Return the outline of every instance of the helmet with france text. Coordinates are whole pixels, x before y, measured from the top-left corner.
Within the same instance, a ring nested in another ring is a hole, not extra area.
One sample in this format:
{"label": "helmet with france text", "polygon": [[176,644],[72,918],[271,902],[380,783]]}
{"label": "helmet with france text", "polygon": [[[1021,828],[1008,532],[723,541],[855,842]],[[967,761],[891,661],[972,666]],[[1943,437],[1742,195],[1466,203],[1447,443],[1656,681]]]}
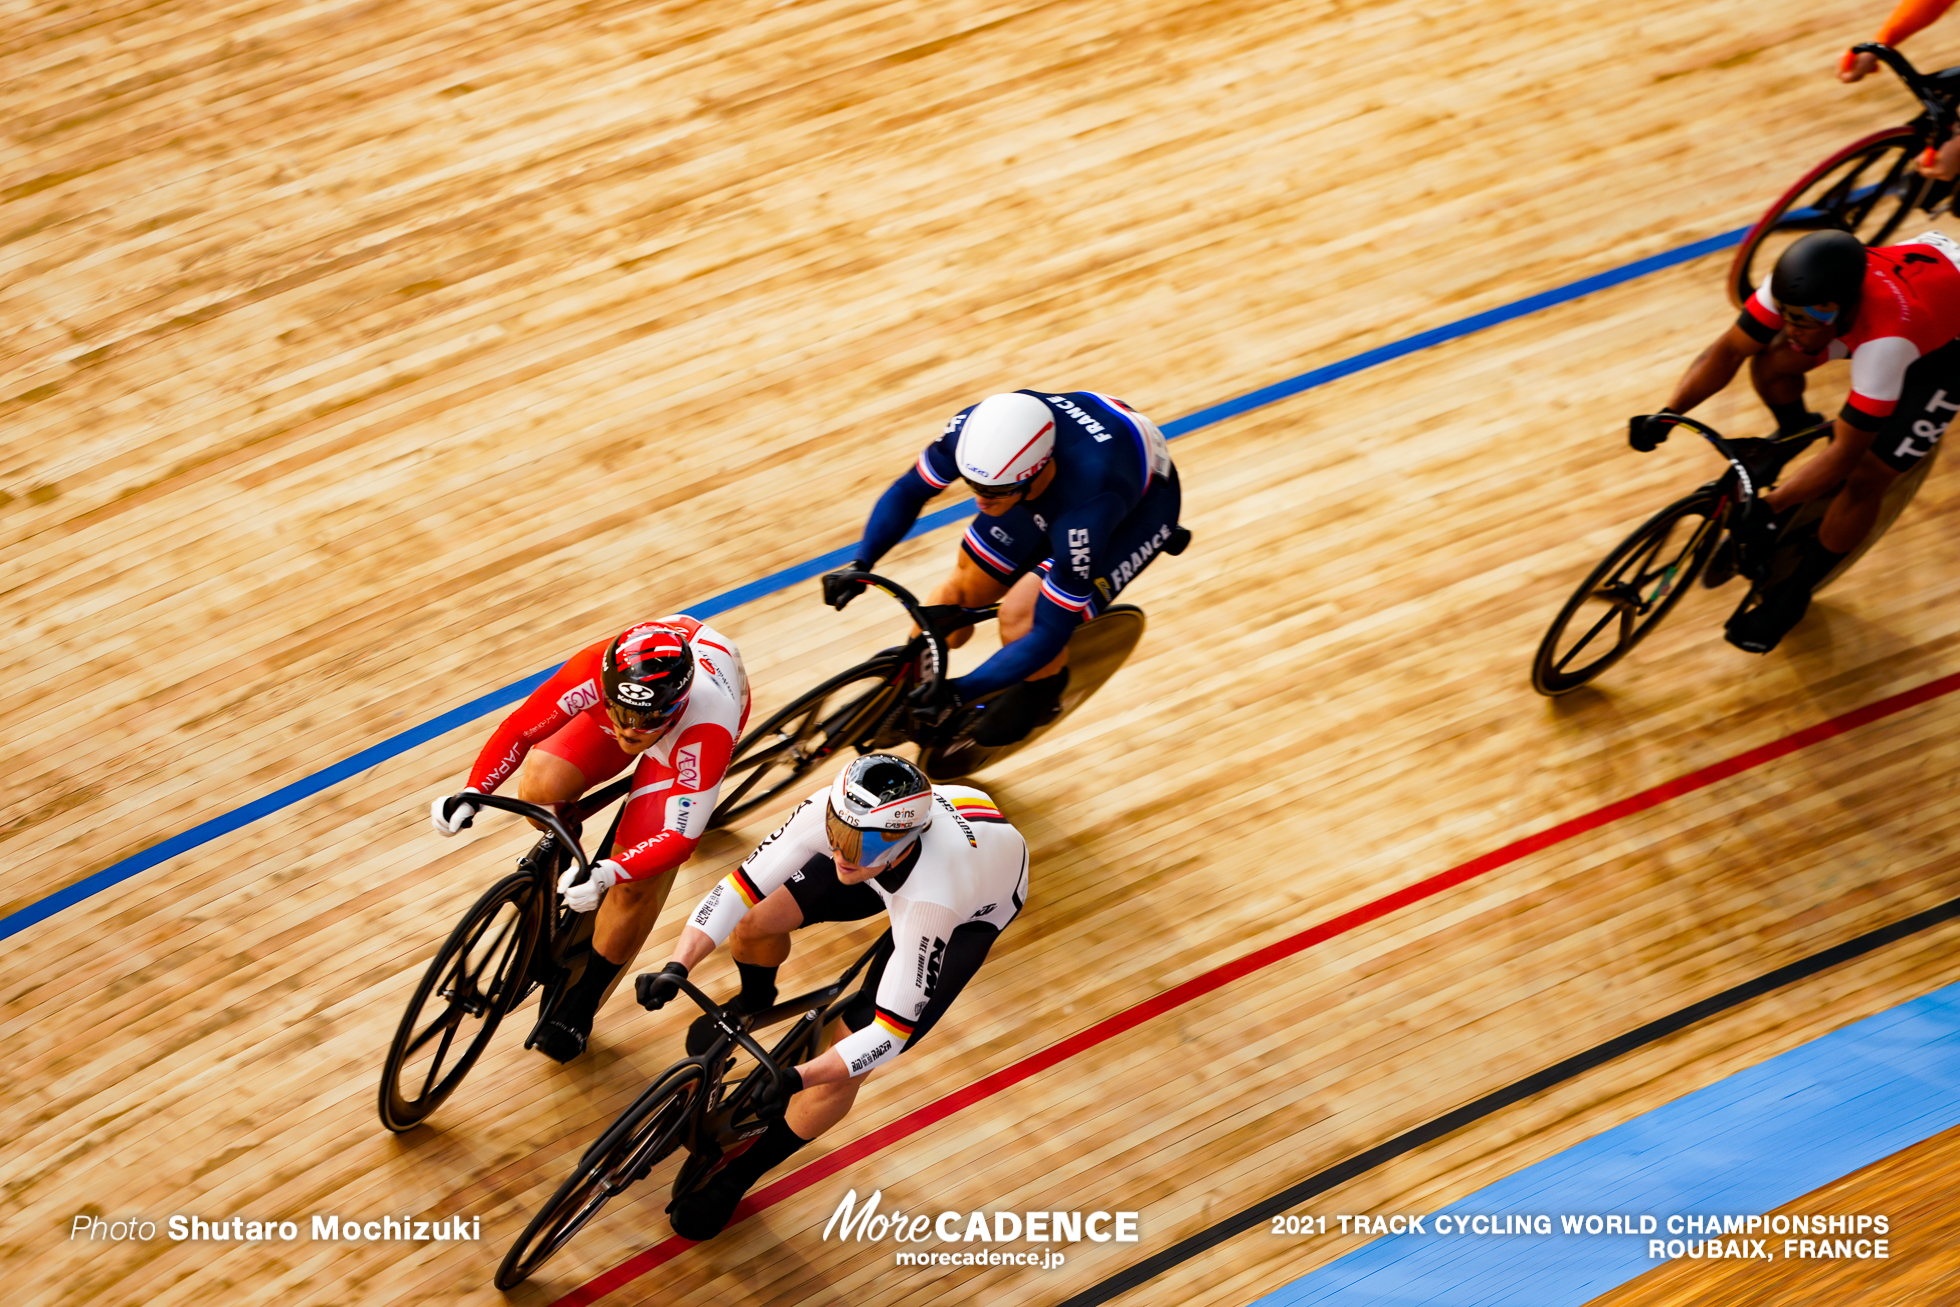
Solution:
{"label": "helmet with france text", "polygon": [[932,821],[933,797],[929,781],[915,764],[893,755],[871,754],[853,760],[834,780],[827,804],[826,831],[831,846],[846,865],[874,869],[888,867],[913,846]]}
{"label": "helmet with france text", "polygon": [[607,648],[602,661],[602,689],[616,722],[625,729],[647,732],[663,729],[685,710],[694,672],[694,658],[684,631],[666,622],[643,622],[622,632]]}
{"label": "helmet with france text", "polygon": [[1810,232],[1792,244],[1776,260],[1769,288],[1779,308],[1787,315],[1793,310],[1819,323],[1835,326],[1841,335],[1856,317],[1867,264],[1866,249],[1854,235],[1840,230]]}
{"label": "helmet with france text", "polygon": [[1055,441],[1054,413],[1044,401],[1032,395],[1016,392],[988,396],[970,411],[960,431],[955,458],[961,478],[982,497],[998,497],[1021,492],[1052,460]]}

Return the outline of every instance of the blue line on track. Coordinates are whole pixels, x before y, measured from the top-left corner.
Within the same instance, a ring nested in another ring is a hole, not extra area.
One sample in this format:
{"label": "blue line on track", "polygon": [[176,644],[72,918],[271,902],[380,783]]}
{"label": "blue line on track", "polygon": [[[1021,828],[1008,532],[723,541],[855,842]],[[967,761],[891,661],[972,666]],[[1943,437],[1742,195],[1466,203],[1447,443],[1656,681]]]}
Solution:
{"label": "blue line on track", "polygon": [[[1866,1018],[1669,1103],[1520,1171],[1440,1210],[1451,1217],[1549,1216],[1552,1235],[1438,1235],[1428,1221],[1425,1234],[1382,1237],[1256,1301],[1252,1307],[1410,1307],[1577,1307],[1666,1262],[1650,1257],[1649,1239],[1701,1241],[1703,1235],[1668,1228],[1670,1219],[1762,1215],[1960,1123],[1960,987],[1958,983]],[[1560,1216],[1653,1217],[1655,1233],[1631,1236],[1562,1234]],[[1926,1236],[1895,1221],[1886,1237],[1896,1253]],[[1785,1239],[1815,1236],[1753,1232],[1780,1261]],[[1817,1215],[1856,1215],[1851,1208],[1819,1202]],[[1723,1240],[1746,1252],[1748,1235],[1738,1232]],[[1869,1230],[1841,1236],[1878,1238]]]}
{"label": "blue line on track", "polygon": [[[557,669],[555,665],[386,739],[320,771],[165,840],[0,919],[0,939],[4,939],[164,861],[238,829],[528,695]],[[1171,421],[1162,427],[1167,437],[1176,438],[1371,368],[1728,248],[1739,243],[1747,228],[1738,229],[1696,241],[1368,350]],[[677,609],[705,619],[774,593],[850,562],[851,548],[837,550],[739,586],[709,600]],[[976,510],[970,501],[922,516],[905,538],[910,538],[971,517]]]}

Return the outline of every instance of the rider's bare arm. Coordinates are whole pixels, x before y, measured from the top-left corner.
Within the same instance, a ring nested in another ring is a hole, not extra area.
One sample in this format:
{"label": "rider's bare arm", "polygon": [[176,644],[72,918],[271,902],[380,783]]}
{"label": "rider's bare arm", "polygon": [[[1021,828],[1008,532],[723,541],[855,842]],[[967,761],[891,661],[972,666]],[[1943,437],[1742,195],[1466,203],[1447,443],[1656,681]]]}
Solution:
{"label": "rider's bare arm", "polygon": [[837,1049],[833,1047],[811,1061],[802,1064],[797,1068],[805,1089],[825,1084],[840,1083],[852,1078],[852,1074]]}
{"label": "rider's bare arm", "polygon": [[1872,444],[1876,432],[1859,429],[1840,415],[1834,423],[1833,438],[1827,447],[1798,466],[1764,498],[1770,507],[1779,512],[1791,506],[1807,502],[1829,492],[1850,475]]}
{"label": "rider's bare arm", "polygon": [[717,941],[710,935],[690,924],[684,927],[669,961],[680,962],[691,971],[703,960],[712,954],[718,947]]}
{"label": "rider's bare arm", "polygon": [[1739,324],[1731,324],[1724,333],[1695,359],[1677,385],[1666,407],[1678,413],[1686,413],[1725,387],[1747,361],[1764,351],[1769,342],[1756,340]]}

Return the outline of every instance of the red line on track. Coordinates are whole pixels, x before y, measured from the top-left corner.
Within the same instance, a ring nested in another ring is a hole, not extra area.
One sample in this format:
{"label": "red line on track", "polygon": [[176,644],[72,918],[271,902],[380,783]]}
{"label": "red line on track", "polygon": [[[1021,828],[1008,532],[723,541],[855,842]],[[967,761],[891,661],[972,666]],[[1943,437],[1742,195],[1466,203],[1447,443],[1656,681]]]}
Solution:
{"label": "red line on track", "polygon": [[[730,1225],[778,1203],[897,1142],[1099,1044],[1284,959],[1540,851],[1790,755],[1812,745],[1960,690],[1960,672],[1888,697],[1613,802],[1506,845],[1233,960],[1133,1006],[852,1141],[744,1199]],[[675,1236],[646,1249],[553,1302],[549,1307],[585,1307],[685,1251],[694,1244]]]}

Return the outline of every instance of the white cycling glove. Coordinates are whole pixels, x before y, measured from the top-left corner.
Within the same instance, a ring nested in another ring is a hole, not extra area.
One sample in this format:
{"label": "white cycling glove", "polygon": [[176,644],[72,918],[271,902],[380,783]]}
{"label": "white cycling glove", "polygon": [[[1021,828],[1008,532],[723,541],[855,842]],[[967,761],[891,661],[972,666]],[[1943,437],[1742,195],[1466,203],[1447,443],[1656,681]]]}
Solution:
{"label": "white cycling glove", "polygon": [[590,912],[597,908],[605,892],[626,877],[622,865],[610,858],[594,864],[590,878],[581,884],[572,883],[579,872],[576,865],[569,867],[560,878],[557,887],[567,907],[576,912]]}
{"label": "white cycling glove", "polygon": [[[446,837],[454,836],[470,825],[479,810],[479,805],[465,801],[457,802],[449,816],[445,818],[445,805],[451,801],[447,796],[436,800],[432,803],[431,814],[432,825],[437,833]],[[464,794],[481,793],[473,787],[465,787]]]}

